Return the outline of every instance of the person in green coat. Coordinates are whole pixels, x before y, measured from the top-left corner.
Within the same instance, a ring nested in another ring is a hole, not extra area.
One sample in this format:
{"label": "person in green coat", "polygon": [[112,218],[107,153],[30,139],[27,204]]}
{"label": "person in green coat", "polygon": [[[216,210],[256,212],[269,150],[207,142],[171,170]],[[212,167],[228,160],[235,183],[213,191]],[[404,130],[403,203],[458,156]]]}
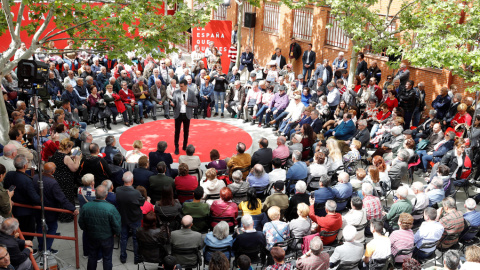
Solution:
{"label": "person in green coat", "polygon": [[400,186],[397,190],[396,195],[399,199],[394,200],[394,203],[388,213],[384,213],[386,216],[386,223],[389,223],[386,227],[390,231],[399,229],[398,223],[398,219],[401,213],[411,213],[413,207],[411,203],[407,198],[408,194],[408,190],[405,186]]}
{"label": "person in green coat", "polygon": [[105,186],[99,185],[95,191],[96,199],[82,206],[78,222],[80,227],[88,236],[88,244],[90,250],[88,260],[87,269],[92,270],[96,269],[97,263],[97,255],[100,250],[102,250],[103,260],[103,270],[111,270],[113,266],[112,261],[112,257],[114,242],[114,235],[120,235],[121,231],[121,218],[117,208],[105,200],[107,196],[108,192]]}

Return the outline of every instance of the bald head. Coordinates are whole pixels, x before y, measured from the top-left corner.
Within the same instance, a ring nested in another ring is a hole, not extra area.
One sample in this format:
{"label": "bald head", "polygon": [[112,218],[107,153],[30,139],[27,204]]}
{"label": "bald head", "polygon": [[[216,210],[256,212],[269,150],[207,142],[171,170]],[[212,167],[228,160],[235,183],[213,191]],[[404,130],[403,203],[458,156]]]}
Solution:
{"label": "bald head", "polygon": [[3,150],[4,156],[12,159],[17,155],[17,151],[16,147],[12,144],[8,144],[6,145],[5,145]]}
{"label": "bald head", "polygon": [[188,215],[187,215],[182,218],[181,224],[183,228],[187,229],[191,228],[193,224],[193,220],[192,216]]}
{"label": "bald head", "polygon": [[47,174],[52,175],[54,174],[56,169],[56,165],[52,162],[47,162],[46,164],[45,162],[44,169],[44,173]]}

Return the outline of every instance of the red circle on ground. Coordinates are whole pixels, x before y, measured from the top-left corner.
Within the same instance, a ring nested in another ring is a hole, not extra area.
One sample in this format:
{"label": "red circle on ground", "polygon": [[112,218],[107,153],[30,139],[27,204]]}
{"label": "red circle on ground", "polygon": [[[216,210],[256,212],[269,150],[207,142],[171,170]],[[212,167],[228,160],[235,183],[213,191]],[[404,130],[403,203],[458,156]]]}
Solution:
{"label": "red circle on ground", "polygon": [[[196,119],[192,119],[190,123],[190,128],[188,144],[192,144],[196,147],[195,154],[200,157],[201,162],[210,162],[210,151],[215,148],[219,151],[221,160],[236,153],[236,146],[239,141],[245,143],[247,150],[252,144],[252,139],[251,135],[242,129],[226,123],[208,120]],[[123,132],[118,141],[124,149],[128,151],[133,149],[132,145],[135,140],[140,140],[143,144],[142,153],[147,154],[157,149],[157,143],[160,141],[166,141],[168,145],[166,152],[172,154],[174,162],[177,162],[180,155],[185,155],[185,151],[181,150],[183,143],[183,125],[180,135],[179,146],[180,144],[180,154],[174,156],[174,130],[175,132],[174,118],[167,120],[159,120],[135,126]]]}

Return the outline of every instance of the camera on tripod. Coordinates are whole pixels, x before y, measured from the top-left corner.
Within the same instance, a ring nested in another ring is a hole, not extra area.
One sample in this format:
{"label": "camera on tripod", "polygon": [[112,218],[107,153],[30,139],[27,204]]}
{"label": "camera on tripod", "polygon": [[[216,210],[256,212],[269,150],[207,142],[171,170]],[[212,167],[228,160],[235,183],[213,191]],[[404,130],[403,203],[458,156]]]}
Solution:
{"label": "camera on tripod", "polygon": [[24,59],[18,62],[17,70],[18,84],[20,88],[29,89],[35,88],[36,83],[40,85],[45,83],[48,79],[48,72],[49,66],[45,63],[40,61],[30,60],[26,60]]}

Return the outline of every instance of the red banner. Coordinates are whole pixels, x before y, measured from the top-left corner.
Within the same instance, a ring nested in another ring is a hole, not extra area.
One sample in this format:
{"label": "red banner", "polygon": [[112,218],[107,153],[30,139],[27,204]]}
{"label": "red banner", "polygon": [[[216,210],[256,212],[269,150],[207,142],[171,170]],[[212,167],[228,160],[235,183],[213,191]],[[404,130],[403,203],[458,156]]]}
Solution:
{"label": "red banner", "polygon": [[196,27],[192,29],[192,46],[199,45],[201,52],[205,52],[209,45],[208,45],[210,41],[213,41],[218,50],[222,54],[221,58],[222,68],[224,73],[228,73],[228,69],[230,64],[230,60],[228,57],[228,51],[231,45],[232,21],[227,21],[211,20],[204,28]]}

